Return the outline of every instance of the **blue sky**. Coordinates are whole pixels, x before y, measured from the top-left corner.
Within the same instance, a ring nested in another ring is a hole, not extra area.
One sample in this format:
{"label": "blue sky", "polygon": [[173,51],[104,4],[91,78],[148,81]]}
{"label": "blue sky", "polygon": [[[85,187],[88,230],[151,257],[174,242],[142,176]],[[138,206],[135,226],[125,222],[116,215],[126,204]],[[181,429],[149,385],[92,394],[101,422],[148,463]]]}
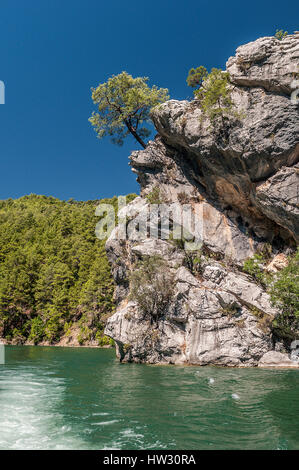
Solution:
{"label": "blue sky", "polygon": [[186,99],[193,94],[184,81],[191,66],[205,65],[208,69],[214,66],[223,68],[228,57],[234,54],[236,47],[259,37],[273,35],[278,27],[291,32],[298,29],[298,2],[290,0],[286,2],[253,0],[249,3],[239,1],[161,0],[144,1],[58,0],[1,0],[0,13],[0,79],[6,84],[6,105],[0,105],[0,199],[13,198],[32,193],[51,195],[64,199],[87,200],[139,191],[135,178],[128,165],[128,154],[140,146],[130,138],[123,147],[114,146],[109,139],[99,140],[87,120],[94,108],[90,95],[90,88],[106,80],[110,76],[125,70],[135,76],[149,76],[152,84],[168,88],[173,99]]}

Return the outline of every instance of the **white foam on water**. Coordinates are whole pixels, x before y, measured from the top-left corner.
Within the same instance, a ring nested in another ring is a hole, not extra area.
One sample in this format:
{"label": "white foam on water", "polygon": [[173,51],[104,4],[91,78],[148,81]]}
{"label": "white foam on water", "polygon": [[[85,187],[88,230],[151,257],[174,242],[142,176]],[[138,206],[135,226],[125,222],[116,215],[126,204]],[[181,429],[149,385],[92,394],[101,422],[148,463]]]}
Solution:
{"label": "white foam on water", "polygon": [[[137,421],[132,420],[130,425],[124,422],[122,427],[122,419],[117,419],[109,412],[98,410],[80,418],[89,420],[95,419],[95,423],[89,422],[86,426],[79,430],[74,421],[74,425],[67,423],[63,412],[63,404],[67,396],[67,379],[54,377],[45,370],[37,369],[32,374],[32,367],[29,371],[26,366],[15,370],[7,369],[0,372],[0,449],[23,450],[56,450],[100,448],[109,450],[126,448],[131,445],[140,449],[149,448],[165,448],[165,444],[155,437],[145,438],[147,425],[142,425]],[[90,436],[105,428],[114,430],[114,425],[121,429],[115,429],[115,434],[111,441],[107,435],[107,441],[98,445],[90,443]]]}
{"label": "white foam on water", "polygon": [[96,423],[91,423],[91,425],[92,425],[96,426],[94,425],[103,426],[113,424],[118,422],[120,421],[116,419],[116,420],[105,421]]}
{"label": "white foam on water", "polygon": [[235,393],[230,396],[235,400],[239,400],[240,398],[238,394]]}
{"label": "white foam on water", "polygon": [[209,383],[212,384],[215,382],[214,378],[209,378]]}
{"label": "white foam on water", "polygon": [[74,435],[70,426],[65,425],[64,418],[57,410],[64,399],[65,388],[63,379],[50,377],[49,374],[43,374],[37,369],[36,375],[27,372],[25,368],[20,371],[6,369],[1,371],[0,380],[0,449],[13,450],[26,449],[68,449],[85,448],[85,443]]}
{"label": "white foam on water", "polygon": [[129,438],[142,439],[144,438],[144,435],[139,433],[137,433],[132,429],[126,429],[124,430],[119,433],[125,437]]}
{"label": "white foam on water", "polygon": [[105,450],[103,451],[110,450],[121,450],[120,447],[114,447],[113,445],[111,446],[105,446],[99,450]]}

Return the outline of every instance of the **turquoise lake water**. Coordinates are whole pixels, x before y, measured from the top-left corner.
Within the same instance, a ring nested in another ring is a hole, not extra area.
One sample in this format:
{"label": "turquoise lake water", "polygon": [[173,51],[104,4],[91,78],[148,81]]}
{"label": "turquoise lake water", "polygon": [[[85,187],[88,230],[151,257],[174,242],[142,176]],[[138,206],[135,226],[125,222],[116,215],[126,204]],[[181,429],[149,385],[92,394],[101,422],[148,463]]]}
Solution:
{"label": "turquoise lake water", "polygon": [[84,348],[6,347],[6,365],[0,365],[0,449],[200,449],[299,449],[299,371],[289,370],[234,369],[210,367],[198,367],[156,366],[118,363],[114,350]]}

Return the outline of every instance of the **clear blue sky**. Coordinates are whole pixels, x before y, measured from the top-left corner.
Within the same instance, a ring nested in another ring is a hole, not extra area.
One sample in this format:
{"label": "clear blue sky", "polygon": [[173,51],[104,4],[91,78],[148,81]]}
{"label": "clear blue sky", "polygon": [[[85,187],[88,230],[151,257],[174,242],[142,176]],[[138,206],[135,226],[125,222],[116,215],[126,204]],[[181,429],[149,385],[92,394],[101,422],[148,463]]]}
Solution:
{"label": "clear blue sky", "polygon": [[184,99],[192,95],[185,82],[189,67],[201,65],[223,67],[238,45],[275,33],[277,27],[292,32],[298,28],[298,0],[278,1],[252,0],[248,2],[235,1],[167,0],[136,1],[66,0],[0,0],[0,79],[6,84],[6,105],[0,105],[0,199],[33,193],[51,195],[64,199],[86,200],[138,191],[138,186],[128,164],[128,156],[131,150],[138,149],[138,144],[131,139],[122,147],[116,147],[108,139],[98,140],[87,119],[94,108],[90,96],[91,87],[124,70],[135,76],[149,76],[152,84],[169,88],[171,98]]}

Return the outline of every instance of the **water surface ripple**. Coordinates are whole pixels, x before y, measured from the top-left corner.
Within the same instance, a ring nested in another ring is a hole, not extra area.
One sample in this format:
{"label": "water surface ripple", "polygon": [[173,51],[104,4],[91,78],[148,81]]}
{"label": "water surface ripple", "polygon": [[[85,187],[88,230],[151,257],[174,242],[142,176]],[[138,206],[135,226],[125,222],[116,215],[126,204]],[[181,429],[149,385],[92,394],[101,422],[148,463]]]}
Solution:
{"label": "water surface ripple", "polygon": [[80,348],[6,347],[6,364],[0,366],[0,449],[213,449],[299,449],[299,371],[288,370],[234,369],[210,367],[184,367],[119,364],[113,350]]}

